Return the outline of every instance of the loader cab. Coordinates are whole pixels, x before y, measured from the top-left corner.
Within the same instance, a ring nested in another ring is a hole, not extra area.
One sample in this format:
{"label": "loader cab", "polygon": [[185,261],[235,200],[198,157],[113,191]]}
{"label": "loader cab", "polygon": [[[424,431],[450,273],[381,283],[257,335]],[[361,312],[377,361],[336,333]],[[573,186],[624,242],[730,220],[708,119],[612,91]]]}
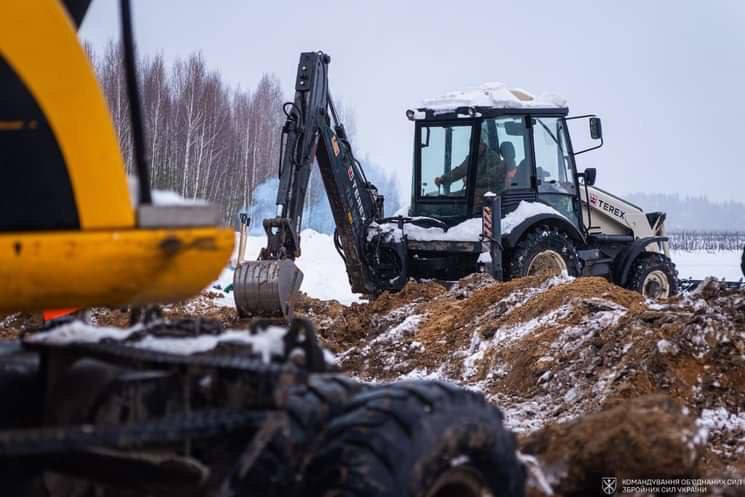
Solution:
{"label": "loader cab", "polygon": [[450,225],[457,224],[468,218],[480,216],[484,193],[491,192],[501,196],[504,216],[515,209],[521,201],[542,201],[552,206],[580,228],[580,208],[576,169],[566,122],[567,109],[495,109],[470,107],[447,113],[436,113],[423,109],[406,114],[415,121],[415,137],[411,215],[437,218]]}

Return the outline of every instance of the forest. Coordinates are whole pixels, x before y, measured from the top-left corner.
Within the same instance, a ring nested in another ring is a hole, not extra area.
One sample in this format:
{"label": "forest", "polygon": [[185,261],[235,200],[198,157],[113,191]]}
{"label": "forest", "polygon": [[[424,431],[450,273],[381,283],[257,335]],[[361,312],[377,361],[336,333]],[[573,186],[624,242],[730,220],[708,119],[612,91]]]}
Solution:
{"label": "forest", "polygon": [[[193,53],[187,57],[170,62],[161,54],[138,56],[137,65],[142,104],[147,159],[151,166],[152,188],[175,191],[187,199],[206,199],[222,207],[223,223],[236,225],[238,211],[245,206],[253,220],[252,231],[260,230],[261,218],[274,212],[281,131],[284,120],[282,104],[290,98],[283,93],[281,81],[271,73],[262,75],[253,89],[232,87],[225,83],[219,72],[209,68],[201,53]],[[99,52],[87,43],[86,49],[100,81],[115,125],[128,174],[133,174],[131,126],[123,65],[121,44],[111,41]],[[326,232],[333,232],[333,224],[319,172],[314,168],[306,198],[304,227]],[[398,208],[398,193],[395,181],[368,159],[362,159],[368,177],[386,196],[387,211],[392,212]],[[353,112],[338,101],[337,108],[354,146],[355,128]]]}

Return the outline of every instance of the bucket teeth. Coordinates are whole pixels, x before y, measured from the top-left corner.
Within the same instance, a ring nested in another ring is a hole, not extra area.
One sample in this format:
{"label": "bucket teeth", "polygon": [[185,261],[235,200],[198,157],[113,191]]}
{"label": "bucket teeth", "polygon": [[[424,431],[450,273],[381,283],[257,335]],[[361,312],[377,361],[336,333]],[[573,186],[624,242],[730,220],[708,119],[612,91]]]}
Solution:
{"label": "bucket teeth", "polygon": [[244,262],[235,270],[233,283],[235,304],[240,317],[283,317],[288,319],[292,317],[294,300],[302,282],[303,274],[293,261],[286,259],[281,260],[269,260]]}

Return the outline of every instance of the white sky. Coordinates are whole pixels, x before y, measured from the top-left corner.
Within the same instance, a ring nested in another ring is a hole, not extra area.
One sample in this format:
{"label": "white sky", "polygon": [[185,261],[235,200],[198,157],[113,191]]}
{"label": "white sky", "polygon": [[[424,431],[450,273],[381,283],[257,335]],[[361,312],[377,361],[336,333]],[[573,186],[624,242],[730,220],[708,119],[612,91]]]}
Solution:
{"label": "white sky", "polygon": [[[713,200],[742,200],[745,170],[745,1],[684,1],[478,1],[399,0],[298,2],[282,0],[261,3],[235,0],[135,0],[135,34],[142,54],[162,53],[170,60],[201,50],[210,68],[219,70],[229,83],[253,88],[263,72],[278,74],[290,100],[299,52],[321,50],[331,55],[330,88],[355,114],[358,148],[397,177],[404,197],[409,195],[413,127],[403,113],[424,98],[489,81],[500,81],[538,94],[548,90],[567,97],[572,114],[595,112],[602,117],[606,146],[578,157],[578,168],[598,167],[598,185],[619,194],[631,192],[676,192],[686,195],[707,195]],[[118,35],[118,1],[94,0],[80,34],[99,48]]]}

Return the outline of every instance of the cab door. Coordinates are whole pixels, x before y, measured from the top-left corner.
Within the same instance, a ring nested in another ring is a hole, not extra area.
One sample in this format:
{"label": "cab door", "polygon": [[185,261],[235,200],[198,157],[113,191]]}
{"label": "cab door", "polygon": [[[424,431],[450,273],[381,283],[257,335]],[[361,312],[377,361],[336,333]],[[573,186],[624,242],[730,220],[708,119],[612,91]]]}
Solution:
{"label": "cab door", "polygon": [[539,199],[553,207],[580,229],[579,219],[580,209],[578,204],[576,176],[567,138],[565,121],[560,117],[532,117],[531,122],[536,184]]}

